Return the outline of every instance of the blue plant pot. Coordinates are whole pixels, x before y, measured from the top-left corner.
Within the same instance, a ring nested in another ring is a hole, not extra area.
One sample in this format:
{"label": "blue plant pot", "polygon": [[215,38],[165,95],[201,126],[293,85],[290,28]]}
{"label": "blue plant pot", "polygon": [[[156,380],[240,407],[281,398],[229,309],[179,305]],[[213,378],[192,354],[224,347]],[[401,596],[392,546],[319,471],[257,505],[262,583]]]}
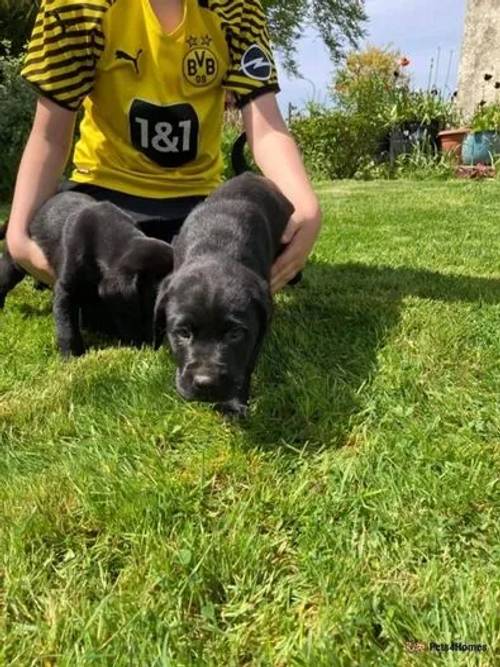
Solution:
{"label": "blue plant pot", "polygon": [[492,131],[469,133],[464,140],[462,147],[462,160],[464,165],[475,165],[479,164],[492,165],[492,156],[500,153],[500,134]]}

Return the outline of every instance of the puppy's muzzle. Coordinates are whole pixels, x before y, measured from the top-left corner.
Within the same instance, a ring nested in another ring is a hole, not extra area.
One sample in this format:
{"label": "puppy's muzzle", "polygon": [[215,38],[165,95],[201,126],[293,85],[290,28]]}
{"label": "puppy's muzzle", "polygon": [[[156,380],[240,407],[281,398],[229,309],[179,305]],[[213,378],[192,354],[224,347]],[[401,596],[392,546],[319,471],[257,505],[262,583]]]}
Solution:
{"label": "puppy's muzzle", "polygon": [[199,367],[191,368],[187,367],[181,375],[180,380],[180,389],[182,394],[189,398],[202,401],[214,402],[228,399],[233,394],[235,389],[234,384],[231,379],[225,368],[221,367]]}

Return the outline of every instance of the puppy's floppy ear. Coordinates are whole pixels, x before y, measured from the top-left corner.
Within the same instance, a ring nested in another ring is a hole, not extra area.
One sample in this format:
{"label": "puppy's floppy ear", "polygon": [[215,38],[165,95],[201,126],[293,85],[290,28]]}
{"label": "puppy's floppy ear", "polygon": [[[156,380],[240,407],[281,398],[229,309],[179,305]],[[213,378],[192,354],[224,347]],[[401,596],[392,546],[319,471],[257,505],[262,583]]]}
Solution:
{"label": "puppy's floppy ear", "polygon": [[251,293],[251,297],[259,312],[260,316],[261,331],[259,335],[263,336],[272,317],[272,308],[273,304],[269,284],[261,278],[259,278],[252,287]]}
{"label": "puppy's floppy ear", "polygon": [[287,222],[294,212],[295,208],[291,201],[287,198],[276,184],[269,178],[248,173],[233,180],[239,180],[241,188],[255,199],[271,219],[275,219]]}
{"label": "puppy's floppy ear", "polygon": [[154,321],[153,342],[153,346],[156,351],[160,348],[166,333],[166,310],[168,299],[168,292],[170,280],[167,276],[160,284],[154,310]]}
{"label": "puppy's floppy ear", "polygon": [[291,201],[275,186],[275,192],[274,194],[276,203],[279,208],[281,214],[287,223],[295,211],[295,208]]}
{"label": "puppy's floppy ear", "polygon": [[252,374],[256,366],[259,355],[272,315],[272,299],[269,286],[267,282],[259,278],[260,279],[254,281],[250,292],[251,296],[251,300],[257,308],[259,319],[257,337],[253,349],[250,354],[247,367],[245,370],[245,376],[240,397],[241,405],[246,406],[249,399]]}
{"label": "puppy's floppy ear", "polygon": [[106,305],[119,337],[126,342],[139,343],[142,336],[142,317],[140,295],[138,287],[138,274],[119,270],[109,271],[101,280],[98,287],[98,294]]}
{"label": "puppy's floppy ear", "polygon": [[156,277],[161,278],[169,274],[173,267],[173,250],[171,245],[161,240],[145,237],[140,237],[134,239],[131,245],[120,259],[119,264],[120,269],[126,272],[137,274],[142,274],[146,273]]}
{"label": "puppy's floppy ear", "polygon": [[289,221],[295,210],[294,206],[291,202],[272,181],[264,177],[263,181],[266,187],[260,199],[261,205],[266,214],[267,219],[273,232],[273,236],[275,244],[275,251],[278,251],[279,241]]}

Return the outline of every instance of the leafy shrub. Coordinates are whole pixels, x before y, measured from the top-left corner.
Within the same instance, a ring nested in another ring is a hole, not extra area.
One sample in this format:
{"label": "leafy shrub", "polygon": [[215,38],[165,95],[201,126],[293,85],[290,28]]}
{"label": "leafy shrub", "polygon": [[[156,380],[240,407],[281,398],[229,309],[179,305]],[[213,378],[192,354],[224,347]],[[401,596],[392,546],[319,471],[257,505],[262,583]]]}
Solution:
{"label": "leafy shrub", "polygon": [[471,121],[471,127],[473,132],[493,131],[499,133],[500,133],[500,103],[496,103],[492,104],[483,104],[478,107]]}
{"label": "leafy shrub", "polygon": [[345,65],[337,74],[333,94],[333,98],[339,109],[364,118],[367,126],[371,125],[374,131],[389,133],[393,131],[408,131],[417,136],[425,136],[430,134],[435,143],[439,131],[444,128],[461,125],[461,119],[457,108],[452,100],[445,100],[438,90],[424,91],[411,89],[408,68],[410,61],[395,50],[370,47],[363,51],[351,53],[347,59]]}
{"label": "leafy shrub", "polygon": [[[0,54],[6,55],[9,53],[17,55],[22,51],[30,35],[34,22],[39,2],[36,0],[1,0],[0,5]],[[8,40],[10,46],[5,49],[5,43],[1,40]]]}
{"label": "leafy shrub", "polygon": [[422,126],[435,126],[439,130],[449,127],[455,127],[460,126],[462,121],[460,113],[454,102],[443,99],[437,90],[428,91],[414,91],[404,87],[395,91],[392,99],[385,112],[385,123],[390,127],[412,124]]}
{"label": "leafy shrub", "polygon": [[352,114],[341,110],[322,108],[316,105],[313,109],[310,105],[309,114],[296,117],[291,121],[290,129],[301,150],[307,170],[313,178],[333,179],[352,178],[363,164],[374,158],[381,139],[381,129],[376,127],[370,120],[359,114]]}
{"label": "leafy shrub", "polygon": [[10,55],[9,45],[5,41],[3,45],[7,55],[0,56],[0,141],[1,150],[0,161],[0,197],[6,197],[12,193],[13,187],[20,158],[31,127],[35,104],[35,95],[29,87],[19,76],[22,59],[22,55],[14,56]]}
{"label": "leafy shrub", "polygon": [[382,160],[380,156],[381,142],[384,137],[385,127],[371,122],[362,115],[350,113],[337,109],[320,108],[316,105],[309,108],[309,114],[296,117],[292,120],[290,128],[301,150],[308,173],[315,179],[332,179],[353,178],[366,180],[410,177],[422,180],[432,178],[444,179],[453,176],[454,166],[449,157],[438,153],[430,136],[424,135],[422,140],[414,145],[406,155],[401,155],[391,162]]}
{"label": "leafy shrub", "polygon": [[409,152],[399,155],[392,161],[386,161],[382,162],[373,160],[362,165],[353,177],[358,180],[394,179],[401,178],[410,178],[414,180],[446,180],[455,176],[456,164],[453,156],[448,153],[441,153],[436,150],[431,140],[427,138],[427,141],[413,145]]}
{"label": "leafy shrub", "polygon": [[399,156],[396,161],[395,170],[395,175],[400,178],[411,178],[417,180],[445,180],[453,177],[455,172],[456,165],[452,156],[448,153],[439,153],[421,146],[417,145],[407,154]]}
{"label": "leafy shrub", "polygon": [[403,59],[398,51],[373,47],[369,47],[363,51],[350,53],[346,59],[345,65],[337,71],[333,92],[333,100],[340,109],[350,113],[365,117],[372,122],[384,125],[387,121],[387,112],[393,103],[399,89],[408,88],[408,80],[405,69],[409,63],[408,59]]}

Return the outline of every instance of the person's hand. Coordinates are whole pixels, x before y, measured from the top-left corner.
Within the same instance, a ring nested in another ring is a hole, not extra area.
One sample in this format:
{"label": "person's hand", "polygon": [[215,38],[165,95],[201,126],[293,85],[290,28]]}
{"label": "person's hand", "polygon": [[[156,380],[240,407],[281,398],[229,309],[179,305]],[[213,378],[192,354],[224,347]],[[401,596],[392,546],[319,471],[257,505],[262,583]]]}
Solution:
{"label": "person's hand", "polygon": [[44,254],[37,244],[28,236],[24,235],[9,235],[8,230],[6,240],[9,252],[16,263],[20,265],[23,269],[37,280],[51,286],[55,281],[55,275]]}
{"label": "person's hand", "polygon": [[321,225],[321,220],[319,211],[310,217],[303,217],[299,219],[295,213],[291,218],[282,237],[282,243],[287,246],[275,261],[271,273],[271,290],[273,294],[280,290],[302,270],[313,247],[319,232]]}

